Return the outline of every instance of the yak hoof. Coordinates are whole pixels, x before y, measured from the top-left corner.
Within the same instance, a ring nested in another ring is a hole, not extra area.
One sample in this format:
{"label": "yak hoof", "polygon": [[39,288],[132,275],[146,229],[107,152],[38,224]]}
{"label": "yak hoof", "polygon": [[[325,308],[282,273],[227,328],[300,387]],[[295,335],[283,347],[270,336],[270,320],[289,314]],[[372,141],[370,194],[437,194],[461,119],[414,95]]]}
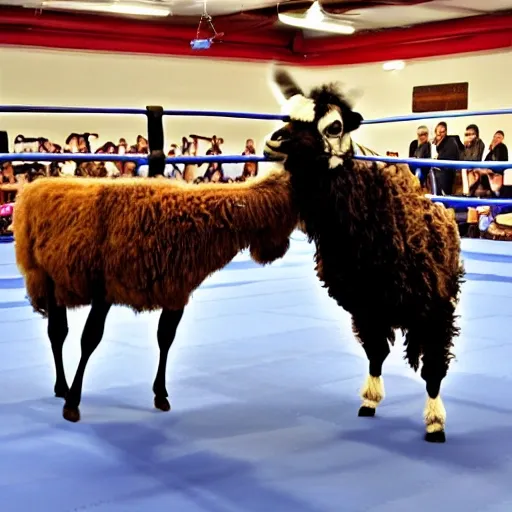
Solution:
{"label": "yak hoof", "polygon": [[368,407],[364,406],[361,406],[359,410],[358,415],[360,417],[374,417],[375,415],[375,408]]}
{"label": "yak hoof", "polygon": [[80,421],[80,412],[78,407],[68,407],[64,406],[63,411],[63,417],[68,421],[75,423],[79,421]]}
{"label": "yak hoof", "polygon": [[165,397],[155,397],[154,400],[154,405],[156,409],[166,412],[170,410],[171,406],[167,398]]}
{"label": "yak hoof", "polygon": [[445,432],[441,430],[442,431],[431,432],[427,432],[425,435],[425,439],[427,442],[436,443],[445,443],[446,439]]}
{"label": "yak hoof", "polygon": [[55,396],[55,397],[59,398],[63,398],[65,399],[69,391],[69,389],[67,385],[65,386],[55,386],[54,390]]}

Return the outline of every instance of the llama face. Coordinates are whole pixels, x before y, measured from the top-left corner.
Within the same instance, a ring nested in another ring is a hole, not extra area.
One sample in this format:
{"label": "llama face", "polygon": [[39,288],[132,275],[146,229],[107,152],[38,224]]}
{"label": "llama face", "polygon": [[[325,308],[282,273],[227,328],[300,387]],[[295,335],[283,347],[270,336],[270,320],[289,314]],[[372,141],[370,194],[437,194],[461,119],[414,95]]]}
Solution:
{"label": "llama face", "polygon": [[317,157],[323,155],[342,157],[352,152],[352,145],[349,133],[358,128],[362,121],[362,116],[358,113],[353,111],[341,93],[333,86],[326,86],[313,90],[309,97],[306,97],[300,88],[292,79],[288,73],[279,70],[275,73],[274,80],[277,90],[283,101],[286,113],[292,120],[275,132],[267,139],[264,154],[273,159],[285,160],[291,155],[300,159]]}

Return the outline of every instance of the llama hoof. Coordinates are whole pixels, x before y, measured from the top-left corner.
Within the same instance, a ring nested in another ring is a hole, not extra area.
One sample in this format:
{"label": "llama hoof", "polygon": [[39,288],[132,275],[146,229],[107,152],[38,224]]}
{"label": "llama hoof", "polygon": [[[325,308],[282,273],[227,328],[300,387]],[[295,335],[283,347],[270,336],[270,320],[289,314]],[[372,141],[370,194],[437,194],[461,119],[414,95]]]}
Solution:
{"label": "llama hoof", "polygon": [[425,439],[427,442],[436,443],[445,443],[446,441],[445,431],[437,431],[435,432],[430,432],[432,433],[427,432],[425,435]]}
{"label": "llama hoof", "polygon": [[361,406],[359,410],[358,415],[360,417],[374,417],[375,415],[375,408],[373,408],[365,406]]}
{"label": "llama hoof", "polygon": [[75,423],[79,421],[80,419],[80,412],[78,407],[68,407],[64,406],[63,411],[63,417],[68,421]]}
{"label": "llama hoof", "polygon": [[166,412],[170,410],[171,406],[167,398],[163,397],[164,398],[155,397],[154,400],[154,405],[156,409]]}

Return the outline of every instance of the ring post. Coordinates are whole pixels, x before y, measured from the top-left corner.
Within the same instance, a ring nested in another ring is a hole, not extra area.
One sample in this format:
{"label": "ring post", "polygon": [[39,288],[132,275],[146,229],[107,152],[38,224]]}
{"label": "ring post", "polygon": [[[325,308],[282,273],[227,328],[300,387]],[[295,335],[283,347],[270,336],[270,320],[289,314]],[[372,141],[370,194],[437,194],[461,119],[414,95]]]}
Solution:
{"label": "ring post", "polygon": [[163,107],[159,106],[146,106],[148,125],[148,137],[149,153],[148,162],[149,166],[148,171],[148,177],[152,177],[164,174],[166,162],[165,163],[164,142],[163,117]]}

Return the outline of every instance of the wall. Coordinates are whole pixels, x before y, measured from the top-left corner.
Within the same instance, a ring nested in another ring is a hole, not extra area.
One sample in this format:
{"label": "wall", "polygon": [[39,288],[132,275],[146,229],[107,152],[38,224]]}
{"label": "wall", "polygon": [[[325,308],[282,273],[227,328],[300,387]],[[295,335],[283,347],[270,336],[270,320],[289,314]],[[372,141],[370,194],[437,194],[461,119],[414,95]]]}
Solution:
{"label": "wall", "polygon": [[[41,50],[22,48],[0,48],[0,102],[4,104],[22,104],[144,107],[148,104],[160,104],[166,108],[235,110],[263,112],[278,112],[279,108],[268,87],[268,65],[259,63],[222,62],[199,58],[192,59]],[[469,81],[469,109],[488,109],[512,106],[512,96],[508,85],[512,66],[512,52],[496,53],[411,62],[400,72],[384,72],[380,65],[347,66],[342,68],[293,69],[294,75],[307,87],[328,81],[341,81],[349,89],[358,89],[362,96],[356,101],[356,107],[367,119],[411,113],[412,86],[455,81]],[[99,131],[102,142],[125,137],[131,143],[138,133],[146,135],[145,119],[125,116],[84,116],[5,114],[0,117],[1,128],[8,130],[12,142],[18,132],[28,136],[44,135],[61,144],[70,132]],[[280,123],[261,121],[202,118],[168,118],[165,124],[167,143],[178,142],[182,136],[197,132],[203,135],[217,135],[225,138],[224,154],[240,154],[244,147],[246,138],[255,138],[260,153],[264,136]],[[388,150],[397,151],[404,157],[419,122],[362,127],[355,136],[358,141],[383,153]],[[512,116],[448,119],[450,133],[463,135],[466,124],[475,122],[480,126],[482,139],[488,144],[495,130],[502,129],[512,140]],[[240,166],[233,166],[233,171],[239,172]],[[437,120],[427,123],[433,127]]]}
{"label": "wall", "polygon": [[[267,86],[268,66],[260,63],[241,64],[236,62],[220,62],[201,58],[193,59],[43,50],[24,48],[0,48],[0,104],[66,105],[79,106],[122,106],[143,108],[150,104],[161,105],[169,109],[194,109],[275,112],[278,108]],[[101,143],[111,140],[117,143],[119,137],[125,137],[129,144],[133,144],[138,133],[147,136],[145,117],[128,116],[0,114],[0,128],[8,131],[12,150],[13,140],[18,133],[27,136],[44,136],[61,145],[70,132],[99,132]],[[207,136],[215,134],[224,138],[223,153],[228,154],[242,154],[246,138],[254,138],[261,154],[263,138],[276,126],[276,122],[209,118],[178,118],[165,119],[166,143],[179,142],[182,136],[197,133]],[[243,165],[231,166],[235,174],[240,174]]]}

